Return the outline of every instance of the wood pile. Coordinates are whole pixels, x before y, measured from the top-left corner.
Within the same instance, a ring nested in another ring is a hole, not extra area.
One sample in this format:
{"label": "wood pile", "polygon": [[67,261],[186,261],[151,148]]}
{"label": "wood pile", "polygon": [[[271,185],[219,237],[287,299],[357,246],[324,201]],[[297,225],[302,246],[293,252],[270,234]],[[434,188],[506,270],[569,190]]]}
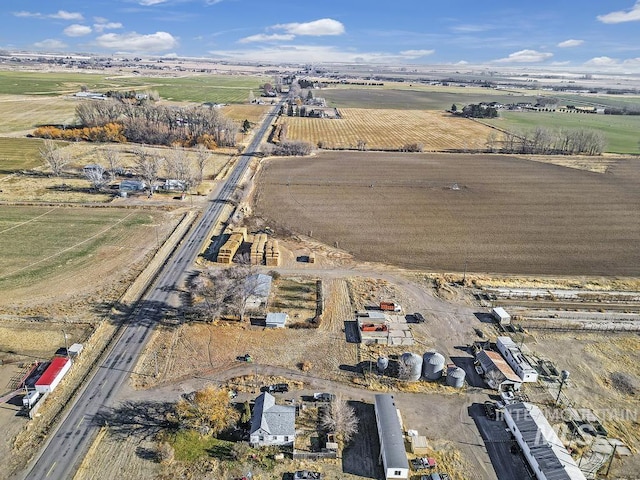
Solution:
{"label": "wood pile", "polygon": [[265,256],[265,248],[267,241],[267,234],[262,233],[255,235],[253,244],[252,245],[250,253],[250,263],[253,265],[260,265],[264,264]]}
{"label": "wood pile", "polygon": [[220,249],[218,253],[217,260],[218,263],[231,264],[234,256],[242,244],[246,239],[246,235],[247,233],[246,228],[242,227],[232,228],[227,227],[224,232],[224,234],[229,236],[226,242]]}
{"label": "wood pile", "polygon": [[271,239],[266,242],[265,253],[265,261],[267,266],[280,266],[280,252],[279,248],[278,241],[274,239]]}

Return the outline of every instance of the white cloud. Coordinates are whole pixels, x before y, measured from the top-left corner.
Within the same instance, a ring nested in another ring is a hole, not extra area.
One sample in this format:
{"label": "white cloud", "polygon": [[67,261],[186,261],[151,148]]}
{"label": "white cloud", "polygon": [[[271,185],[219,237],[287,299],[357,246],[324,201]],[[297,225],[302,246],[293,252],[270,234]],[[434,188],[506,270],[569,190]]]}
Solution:
{"label": "white cloud", "polygon": [[302,23],[296,23],[280,24],[269,27],[272,29],[283,30],[288,33],[295,35],[318,36],[331,36],[345,34],[345,26],[340,22],[329,18],[325,18],[310,22]]}
{"label": "white cloud", "polygon": [[508,57],[496,60],[494,61],[497,63],[535,63],[544,61],[552,57],[554,55],[552,53],[542,52],[535,51],[535,50],[526,49],[512,53]]}
{"label": "white cloud", "polygon": [[14,12],[13,15],[17,17],[42,17],[42,14],[37,12],[19,11],[18,12]]}
{"label": "white cloud", "polygon": [[159,32],[145,35],[132,32],[125,34],[106,33],[100,36],[96,39],[97,44],[101,47],[111,50],[133,52],[147,52],[151,53],[169,50],[175,48],[178,44],[178,40],[168,32]]}
{"label": "white cloud", "polygon": [[74,21],[80,21],[84,20],[83,14],[76,12],[71,12],[60,10],[57,13],[45,15],[45,14],[38,12],[19,11],[13,13],[14,16],[19,17],[49,18],[56,19]]}
{"label": "white cloud", "polygon": [[151,6],[159,4],[165,3],[169,0],[140,0],[139,3],[140,5],[147,6]]}
{"label": "white cloud", "polygon": [[600,57],[595,57],[585,62],[585,65],[592,66],[597,66],[601,67],[605,66],[605,67],[618,65],[618,60],[612,58],[607,56],[602,56]]}
{"label": "white cloud", "polygon": [[92,32],[92,28],[88,26],[77,24],[72,24],[64,29],[64,35],[71,37],[79,37],[87,35]]}
{"label": "white cloud", "polygon": [[572,39],[568,39],[557,44],[557,46],[561,48],[565,48],[576,47],[581,45],[585,42],[582,40]]}
{"label": "white cloud", "polygon": [[64,10],[60,10],[55,14],[49,15],[50,18],[65,20],[67,20],[82,21],[84,18],[82,14],[77,12],[68,12]]}
{"label": "white cloud", "polygon": [[256,34],[240,39],[239,43],[265,42],[286,41],[290,41],[294,39],[296,35],[288,34]]}
{"label": "white cloud", "polygon": [[63,50],[68,46],[64,42],[54,39],[47,39],[42,41],[34,43],[34,47],[45,50]]}
{"label": "white cloud", "polygon": [[597,19],[601,22],[608,24],[614,24],[633,21],[640,21],[640,0],[637,0],[635,4],[630,10],[626,11],[622,10],[620,11],[616,11],[603,15],[597,16]]}
{"label": "white cloud", "polygon": [[106,30],[119,29],[123,28],[123,24],[119,22],[110,22],[105,19],[101,18],[95,18],[96,23],[92,26],[96,32],[100,33]]}
{"label": "white cloud", "polygon": [[477,25],[467,24],[465,25],[460,25],[452,27],[452,31],[459,33],[475,33],[488,31],[494,29],[494,27],[487,25]]}
{"label": "white cloud", "polygon": [[401,50],[400,55],[408,59],[413,59],[431,55],[436,51],[432,49],[430,50],[422,49],[420,50],[408,50],[402,51]]}

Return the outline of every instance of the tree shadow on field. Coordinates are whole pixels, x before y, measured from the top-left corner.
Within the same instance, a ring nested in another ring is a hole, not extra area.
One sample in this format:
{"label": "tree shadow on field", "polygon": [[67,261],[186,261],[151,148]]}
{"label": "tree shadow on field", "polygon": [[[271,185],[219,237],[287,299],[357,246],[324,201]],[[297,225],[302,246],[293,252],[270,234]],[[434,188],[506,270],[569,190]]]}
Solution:
{"label": "tree shadow on field", "polygon": [[141,446],[137,446],[135,451],[136,455],[141,459],[150,461],[155,462],[159,462],[160,459],[157,450]]}
{"label": "tree shadow on field", "polygon": [[93,306],[93,311],[113,324],[119,325],[152,327],[156,326],[175,327],[181,322],[177,321],[178,313],[174,307],[169,306],[166,302],[162,302],[150,300],[142,300],[132,306],[117,302],[106,302],[98,303]]}
{"label": "tree shadow on field", "polygon": [[342,470],[347,473],[361,477],[376,479],[384,477],[382,469],[378,464],[380,450],[375,417],[374,406],[363,402],[352,401],[348,404],[354,408],[358,421],[358,431],[354,436],[352,440],[345,448],[342,455]]}
{"label": "tree shadow on field", "polygon": [[150,439],[164,430],[175,428],[176,424],[170,418],[174,410],[174,404],[170,402],[156,402],[144,401],[140,402],[126,401],[114,407],[101,409],[94,417],[93,423],[101,427],[106,426],[113,435],[119,438],[125,438],[133,435],[146,439]]}

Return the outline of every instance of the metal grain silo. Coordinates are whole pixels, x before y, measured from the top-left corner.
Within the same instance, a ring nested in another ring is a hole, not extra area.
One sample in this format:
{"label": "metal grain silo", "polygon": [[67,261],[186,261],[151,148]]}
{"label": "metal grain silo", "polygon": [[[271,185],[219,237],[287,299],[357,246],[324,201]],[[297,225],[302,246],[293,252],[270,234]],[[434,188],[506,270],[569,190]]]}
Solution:
{"label": "metal grain silo", "polygon": [[420,379],[422,371],[422,359],[419,354],[411,353],[403,353],[399,360],[399,378],[406,381],[417,381]]}
{"label": "metal grain silo", "polygon": [[446,383],[450,386],[456,388],[462,388],[464,385],[466,374],[464,370],[459,367],[456,366],[448,368],[447,373]]}
{"label": "metal grain silo", "polygon": [[444,356],[436,352],[428,352],[423,355],[423,375],[426,380],[431,380],[431,381],[440,379],[445,366],[445,360]]}
{"label": "metal grain silo", "polygon": [[389,362],[388,358],[384,357],[379,357],[376,364],[378,373],[382,375],[387,368],[389,363]]}

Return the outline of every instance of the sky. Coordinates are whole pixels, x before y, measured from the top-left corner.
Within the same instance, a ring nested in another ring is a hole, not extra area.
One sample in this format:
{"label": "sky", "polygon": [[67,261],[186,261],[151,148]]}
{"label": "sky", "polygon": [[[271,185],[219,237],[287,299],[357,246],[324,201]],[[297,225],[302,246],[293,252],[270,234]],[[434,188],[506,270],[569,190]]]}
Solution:
{"label": "sky", "polygon": [[458,0],[453,2],[445,0],[319,0],[313,1],[193,0],[22,0],[18,2],[3,1],[0,7],[0,49],[15,51],[149,56],[186,57],[203,57],[227,61],[276,63],[366,63],[436,65],[479,65],[501,67],[551,67],[591,71],[640,72],[640,0],[539,0],[535,2],[506,0]]}

